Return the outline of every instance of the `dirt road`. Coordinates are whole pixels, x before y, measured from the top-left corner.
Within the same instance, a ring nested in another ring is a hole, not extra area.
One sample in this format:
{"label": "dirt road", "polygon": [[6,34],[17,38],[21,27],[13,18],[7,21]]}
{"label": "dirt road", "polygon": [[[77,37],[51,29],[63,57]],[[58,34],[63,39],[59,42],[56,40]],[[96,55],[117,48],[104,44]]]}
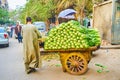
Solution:
{"label": "dirt road", "polygon": [[[0,80],[120,80],[120,49],[100,49],[96,51],[93,53],[93,57],[88,65],[88,70],[85,74],[81,75],[72,75],[66,72],[66,73],[62,71],[62,68],[59,60],[58,59],[44,60],[41,62],[43,63],[42,68],[38,69],[37,68],[37,72],[29,74],[29,75],[25,73],[24,69],[23,58],[22,48],[23,44],[19,44],[16,39],[10,39],[10,47],[6,48],[0,48]],[[98,69],[102,69],[94,64],[100,64],[107,67],[100,73],[97,72]]]}

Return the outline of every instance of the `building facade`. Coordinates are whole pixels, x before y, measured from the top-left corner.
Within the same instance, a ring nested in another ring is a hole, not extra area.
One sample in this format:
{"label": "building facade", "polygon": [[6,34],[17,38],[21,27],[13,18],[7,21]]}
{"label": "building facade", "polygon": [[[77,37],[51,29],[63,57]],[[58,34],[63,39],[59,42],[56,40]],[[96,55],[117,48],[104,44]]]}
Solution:
{"label": "building facade", "polygon": [[115,44],[120,44],[120,0],[109,0],[107,1],[97,5],[94,5],[93,10],[93,27],[98,29],[100,33],[101,37],[101,39],[107,41],[108,43]]}
{"label": "building facade", "polygon": [[0,0],[0,7],[4,9],[7,9],[8,11],[8,1],[6,0]]}

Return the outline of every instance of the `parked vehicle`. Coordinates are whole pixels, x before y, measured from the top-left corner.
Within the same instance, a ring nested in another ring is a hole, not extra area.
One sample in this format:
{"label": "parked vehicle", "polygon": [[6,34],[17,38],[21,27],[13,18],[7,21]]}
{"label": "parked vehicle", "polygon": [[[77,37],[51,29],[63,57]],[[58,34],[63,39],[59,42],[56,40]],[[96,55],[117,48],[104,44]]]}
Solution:
{"label": "parked vehicle", "polygon": [[33,24],[36,26],[40,33],[43,32],[45,32],[46,28],[45,22],[34,22]]}
{"label": "parked vehicle", "polygon": [[8,48],[9,44],[9,37],[7,32],[6,31],[4,27],[0,27],[0,47],[3,46],[7,46]]}

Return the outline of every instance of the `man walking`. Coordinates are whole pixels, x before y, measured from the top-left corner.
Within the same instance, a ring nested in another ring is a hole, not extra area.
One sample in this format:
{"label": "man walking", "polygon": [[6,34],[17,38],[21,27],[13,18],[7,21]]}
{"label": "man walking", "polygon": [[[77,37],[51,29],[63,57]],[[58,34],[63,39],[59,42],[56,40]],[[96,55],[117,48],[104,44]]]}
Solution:
{"label": "man walking", "polygon": [[26,73],[28,74],[32,72],[35,72],[36,71],[35,68],[40,68],[41,67],[41,63],[40,52],[38,38],[42,37],[40,36],[40,32],[38,30],[32,23],[31,17],[27,17],[26,20],[27,24],[25,26],[24,25],[22,30],[23,40],[23,46],[24,50],[23,48],[24,52],[24,61]]}
{"label": "man walking", "polygon": [[22,44],[22,39],[21,32],[22,28],[19,24],[19,22],[17,22],[15,29],[15,33],[17,36],[19,44],[21,42]]}

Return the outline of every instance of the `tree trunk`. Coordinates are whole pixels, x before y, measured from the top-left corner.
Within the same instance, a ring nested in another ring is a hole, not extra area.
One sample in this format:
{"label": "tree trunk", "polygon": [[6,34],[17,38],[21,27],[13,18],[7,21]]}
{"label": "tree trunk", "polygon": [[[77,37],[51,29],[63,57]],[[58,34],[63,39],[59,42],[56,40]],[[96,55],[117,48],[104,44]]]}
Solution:
{"label": "tree trunk", "polygon": [[50,23],[48,19],[45,21],[46,25],[46,31],[49,31],[50,27],[49,28],[50,24]]}

